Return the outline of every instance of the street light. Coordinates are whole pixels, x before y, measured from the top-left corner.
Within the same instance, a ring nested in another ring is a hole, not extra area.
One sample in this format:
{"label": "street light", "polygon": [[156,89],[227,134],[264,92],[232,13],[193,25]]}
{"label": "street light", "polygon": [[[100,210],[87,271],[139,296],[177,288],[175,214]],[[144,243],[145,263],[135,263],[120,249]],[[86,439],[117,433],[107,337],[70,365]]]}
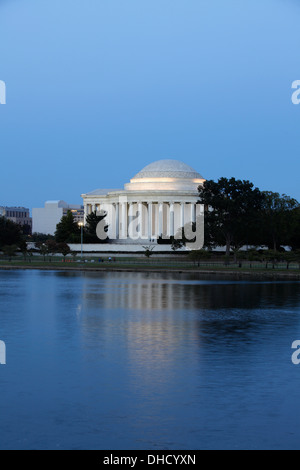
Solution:
{"label": "street light", "polygon": [[81,229],[81,260],[82,262],[83,254],[83,230],[84,224],[83,222],[79,222],[78,224]]}

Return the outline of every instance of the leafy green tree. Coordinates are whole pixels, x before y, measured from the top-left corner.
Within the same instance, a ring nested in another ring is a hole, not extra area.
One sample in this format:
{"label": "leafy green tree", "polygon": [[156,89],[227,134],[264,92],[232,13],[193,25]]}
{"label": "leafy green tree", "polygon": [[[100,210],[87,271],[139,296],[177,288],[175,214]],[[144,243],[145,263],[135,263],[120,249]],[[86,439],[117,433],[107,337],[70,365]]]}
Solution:
{"label": "leafy green tree", "polygon": [[55,240],[55,236],[49,234],[45,234],[34,232],[30,238],[29,238],[31,242],[40,242],[44,243],[48,241],[46,240]]}
{"label": "leafy green tree", "polygon": [[21,226],[21,231],[23,235],[28,237],[29,236],[31,235],[31,231],[32,229],[31,225],[27,224],[25,224]]}
{"label": "leafy green tree", "polygon": [[28,251],[27,244],[25,240],[26,239],[22,239],[18,246],[20,250],[23,255],[25,262],[26,260],[28,255]]}
{"label": "leafy green tree", "polygon": [[291,252],[287,252],[282,255],[283,260],[286,262],[286,266],[287,270],[289,269],[291,264],[294,263],[298,263],[298,262],[300,259],[299,254],[295,251],[289,251]]}
{"label": "leafy green tree", "polygon": [[268,269],[269,262],[270,263],[272,264],[272,268],[275,269],[275,267],[282,259],[283,258],[281,253],[276,250],[266,250],[263,255],[266,265],[266,269]]}
{"label": "leafy green tree", "polygon": [[2,250],[5,255],[8,256],[10,262],[13,259],[11,258],[15,256],[18,249],[17,245],[7,245],[3,247],[2,246]]}
{"label": "leafy green tree", "polygon": [[[264,192],[264,199],[262,208],[258,216],[258,220],[257,229],[255,233],[255,241],[262,245],[266,245],[270,250],[279,251],[280,247],[285,245],[288,246],[293,245],[292,236],[296,233],[295,228],[297,216],[299,209],[299,203],[294,199],[286,195],[281,195],[278,193],[268,192]],[[297,237],[294,237],[294,242],[296,242]]]}
{"label": "leafy green tree", "polygon": [[244,260],[245,262],[247,258],[247,254],[244,252],[237,249],[234,252],[234,262],[237,263],[238,263],[239,268],[242,268],[243,266]]}
{"label": "leafy green tree", "polygon": [[47,253],[50,259],[50,263],[52,260],[52,256],[56,254],[58,250],[58,245],[55,241],[54,239],[50,239],[46,240],[45,244],[47,248]]}
{"label": "leafy green tree", "polygon": [[293,251],[295,251],[300,250],[300,208],[298,205],[292,212],[292,226],[290,230],[289,237],[288,246],[290,246]]}
{"label": "leafy green tree", "polygon": [[[103,220],[104,220],[107,215],[107,213],[103,211],[101,212],[94,211],[86,217],[86,223],[84,231],[84,241],[87,243],[103,243],[107,242],[108,239],[104,240],[100,240],[97,236],[97,232],[96,234],[98,224]],[[108,225],[104,227],[104,231],[107,232],[108,230]]]}
{"label": "leafy green tree", "polygon": [[58,243],[57,248],[57,253],[61,253],[63,256],[65,261],[66,256],[71,253],[71,250],[67,243],[60,242],[62,243]]}
{"label": "leafy green tree", "polygon": [[189,257],[193,262],[198,264],[199,267],[201,262],[202,261],[206,261],[211,258],[211,253],[204,249],[199,249],[201,250],[193,250],[189,253]]}
{"label": "leafy green tree", "polygon": [[224,266],[229,266],[231,262],[231,258],[232,259],[230,255],[231,254],[225,254],[224,259]]}
{"label": "leafy green tree", "polygon": [[300,250],[295,250],[294,253],[296,257],[296,262],[298,263],[298,267],[300,270]]}
{"label": "leafy green tree", "polygon": [[15,223],[4,217],[0,217],[0,247],[6,246],[9,245],[18,245],[22,240],[22,233],[19,225]]}
{"label": "leafy green tree", "polygon": [[74,219],[72,212],[68,211],[66,216],[63,216],[61,220],[57,225],[55,235],[55,239],[57,243],[78,243],[80,240],[80,229]]}
{"label": "leafy green tree", "polygon": [[46,256],[48,252],[47,247],[45,243],[37,242],[36,245],[36,247],[39,251],[40,255],[44,256],[43,257],[44,262],[46,257]]}
{"label": "leafy green tree", "polygon": [[213,247],[218,246],[226,246],[226,255],[229,256],[231,248],[235,251],[239,249],[246,244],[251,243],[253,234],[255,233],[255,223],[257,215],[261,209],[264,200],[264,196],[260,190],[254,186],[251,182],[225,178],[220,178],[217,183],[210,179],[204,182],[203,186],[199,186],[199,193],[200,203],[205,206],[205,245]]}
{"label": "leafy green tree", "polygon": [[57,253],[58,248],[58,244],[52,239],[48,240],[44,241],[46,242],[37,242],[36,245],[40,253],[43,256],[44,262],[46,259],[47,254],[50,258],[50,262],[52,257],[55,253]]}
{"label": "leafy green tree", "polygon": [[258,251],[255,249],[250,249],[247,254],[247,258],[250,263],[250,268],[252,268],[254,262],[256,261],[261,263],[262,261],[262,254]]}

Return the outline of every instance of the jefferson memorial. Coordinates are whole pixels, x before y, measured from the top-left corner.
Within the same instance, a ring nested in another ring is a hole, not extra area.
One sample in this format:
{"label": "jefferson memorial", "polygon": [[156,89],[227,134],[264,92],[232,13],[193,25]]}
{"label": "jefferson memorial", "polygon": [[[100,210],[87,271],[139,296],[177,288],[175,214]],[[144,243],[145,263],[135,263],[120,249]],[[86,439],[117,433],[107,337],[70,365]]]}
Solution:
{"label": "jefferson memorial", "polygon": [[[144,242],[156,243],[159,237],[168,238],[174,236],[177,230],[190,222],[195,222],[200,205],[198,203],[198,187],[206,180],[191,167],[180,161],[167,159],[157,161],[148,165],[139,172],[126,184],[122,190],[107,190],[99,189],[82,195],[84,203],[84,211],[85,217],[95,211],[107,214],[105,222],[108,226],[108,236],[111,243],[129,243],[128,238],[134,240],[133,244]],[[136,222],[134,230],[130,227]]]}

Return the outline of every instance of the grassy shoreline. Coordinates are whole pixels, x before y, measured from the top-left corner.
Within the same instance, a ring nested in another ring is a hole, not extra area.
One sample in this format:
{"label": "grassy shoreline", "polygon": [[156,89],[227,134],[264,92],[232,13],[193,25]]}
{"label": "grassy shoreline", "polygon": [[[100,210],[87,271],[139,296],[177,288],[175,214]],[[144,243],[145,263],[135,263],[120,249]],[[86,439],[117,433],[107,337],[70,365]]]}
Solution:
{"label": "grassy shoreline", "polygon": [[118,263],[104,263],[100,265],[93,265],[85,263],[78,266],[78,263],[36,262],[38,263],[20,262],[0,262],[0,270],[41,270],[85,272],[134,272],[157,273],[187,273],[203,275],[226,276],[241,278],[249,277],[251,278],[258,277],[266,279],[267,278],[274,280],[278,279],[293,280],[300,280],[300,270],[275,269],[255,268],[250,269],[245,267],[240,268],[233,266],[222,267],[188,266],[182,265],[166,266],[162,264],[157,266],[145,263],[135,264],[129,262],[120,264]]}

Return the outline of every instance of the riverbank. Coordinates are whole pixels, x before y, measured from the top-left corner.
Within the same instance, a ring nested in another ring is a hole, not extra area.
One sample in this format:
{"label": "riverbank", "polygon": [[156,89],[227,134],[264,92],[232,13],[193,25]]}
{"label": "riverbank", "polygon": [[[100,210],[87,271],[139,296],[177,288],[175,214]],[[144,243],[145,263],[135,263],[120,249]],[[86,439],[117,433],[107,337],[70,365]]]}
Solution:
{"label": "riverbank", "polygon": [[153,273],[187,273],[203,275],[211,275],[221,277],[234,277],[239,279],[244,278],[259,278],[275,280],[300,280],[300,271],[296,270],[271,269],[266,269],[256,268],[248,269],[229,266],[227,267],[213,267],[175,266],[152,266],[146,263],[142,264],[128,265],[121,266],[115,263],[111,263],[104,265],[91,265],[83,264],[79,266],[75,263],[61,263],[35,264],[31,263],[27,264],[17,264],[12,262],[11,264],[0,264],[0,270],[37,270],[56,271],[79,272],[130,272]]}

